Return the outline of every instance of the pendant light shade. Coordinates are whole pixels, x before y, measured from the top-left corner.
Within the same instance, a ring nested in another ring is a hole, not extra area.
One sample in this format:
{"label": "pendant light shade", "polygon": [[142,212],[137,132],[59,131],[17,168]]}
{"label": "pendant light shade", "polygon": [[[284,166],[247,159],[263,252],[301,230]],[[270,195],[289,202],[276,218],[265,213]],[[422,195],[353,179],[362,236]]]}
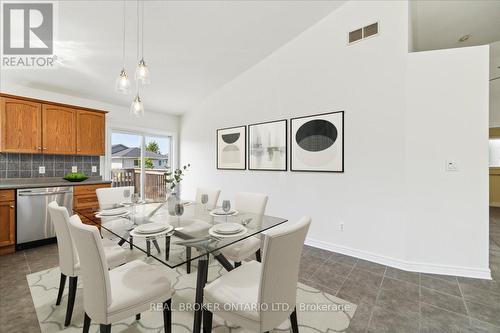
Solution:
{"label": "pendant light shade", "polygon": [[141,83],[142,84],[150,84],[150,80],[149,71],[147,66],[143,58],[139,61],[139,63],[136,69],[135,75],[135,79]]}
{"label": "pendant light shade", "polygon": [[117,92],[124,94],[129,94],[131,90],[131,84],[128,76],[125,70],[125,68],[123,68],[120,73],[119,77],[116,79],[116,83],[115,88]]}
{"label": "pendant light shade", "polygon": [[137,94],[134,99],[131,105],[130,109],[130,113],[131,113],[137,117],[142,117],[144,114],[144,106],[141,99],[139,95]]}

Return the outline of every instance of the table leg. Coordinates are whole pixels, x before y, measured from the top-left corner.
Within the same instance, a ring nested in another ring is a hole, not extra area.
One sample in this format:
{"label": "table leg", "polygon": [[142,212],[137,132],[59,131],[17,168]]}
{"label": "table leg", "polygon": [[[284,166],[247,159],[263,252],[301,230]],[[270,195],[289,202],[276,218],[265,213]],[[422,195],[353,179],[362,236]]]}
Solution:
{"label": "table leg", "polygon": [[152,241],[155,247],[159,254],[160,252],[161,254],[161,251],[158,243],[156,239],[153,239]]}
{"label": "table leg", "polygon": [[197,279],[195,301],[195,308],[193,328],[193,333],[200,333],[201,329],[202,318],[203,306],[203,296],[204,288],[206,284],[208,275],[208,264],[209,260],[208,255],[202,257],[198,260]]}
{"label": "table leg", "polygon": [[169,260],[170,244],[170,236],[166,236],[165,239],[165,260],[167,261]]}
{"label": "table leg", "polygon": [[220,253],[216,254],[214,254],[214,258],[228,271],[230,271],[234,269],[234,268],[232,265],[224,255]]}
{"label": "table leg", "polygon": [[121,238],[119,242],[118,243],[119,246],[122,246],[126,241],[126,240],[129,236],[129,231],[127,231]]}
{"label": "table leg", "polygon": [[186,261],[187,259],[186,268],[187,274],[190,274],[191,272],[191,256],[192,250],[191,252],[191,247],[187,246],[189,247],[186,247]]}
{"label": "table leg", "polygon": [[146,239],[147,256],[148,257],[150,257],[151,253],[150,254],[151,250],[150,248],[151,248],[150,240],[148,239]]}

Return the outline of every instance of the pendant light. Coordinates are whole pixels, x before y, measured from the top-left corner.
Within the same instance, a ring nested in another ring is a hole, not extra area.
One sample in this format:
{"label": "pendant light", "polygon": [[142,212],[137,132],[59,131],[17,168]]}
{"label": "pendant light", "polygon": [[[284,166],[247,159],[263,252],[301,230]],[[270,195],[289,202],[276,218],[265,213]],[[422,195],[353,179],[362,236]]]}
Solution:
{"label": "pendant light", "polygon": [[[142,84],[150,84],[150,79],[149,72],[148,68],[144,59],[144,1],[141,1],[141,58],[136,69],[135,75],[135,79]],[[139,0],[137,2],[137,19],[139,22]],[[139,26],[138,24],[137,38],[139,39]]]}
{"label": "pendant light", "polygon": [[130,81],[125,69],[125,42],[126,10],[126,1],[124,0],[123,3],[123,29],[122,52],[122,69],[119,76],[116,80],[115,86],[115,90],[120,93],[125,94],[130,93],[131,87]]}
{"label": "pendant light", "polygon": [[131,105],[130,109],[130,113],[137,117],[142,117],[144,114],[144,106],[138,92],[137,93]]}
{"label": "pendant light", "polygon": [[[142,117],[144,114],[144,106],[141,99],[139,92],[140,83],[136,75],[136,94],[131,104],[130,109],[130,113],[137,117]],[[139,59],[139,0],[137,0],[137,38],[136,59]]]}

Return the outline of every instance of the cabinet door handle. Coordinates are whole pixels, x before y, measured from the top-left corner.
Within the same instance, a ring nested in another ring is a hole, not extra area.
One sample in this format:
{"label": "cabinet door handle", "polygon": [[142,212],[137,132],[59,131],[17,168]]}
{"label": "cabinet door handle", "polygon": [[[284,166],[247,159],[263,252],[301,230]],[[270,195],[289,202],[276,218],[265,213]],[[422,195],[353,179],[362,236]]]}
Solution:
{"label": "cabinet door handle", "polygon": [[16,207],[13,205],[11,205],[10,208],[13,209]]}
{"label": "cabinet door handle", "polygon": [[43,147],[43,150],[47,150],[47,147]]}
{"label": "cabinet door handle", "polygon": [[40,146],[38,146],[38,150],[41,150],[43,148]]}

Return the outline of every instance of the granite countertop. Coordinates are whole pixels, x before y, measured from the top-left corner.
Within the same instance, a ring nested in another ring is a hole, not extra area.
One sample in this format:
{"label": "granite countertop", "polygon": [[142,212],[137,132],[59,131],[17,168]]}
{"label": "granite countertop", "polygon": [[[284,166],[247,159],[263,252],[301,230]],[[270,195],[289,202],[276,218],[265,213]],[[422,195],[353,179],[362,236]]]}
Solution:
{"label": "granite countertop", "polygon": [[100,177],[91,177],[85,181],[79,182],[71,182],[58,177],[54,177],[52,178],[20,178],[4,179],[0,179],[0,189],[13,189],[30,188],[45,187],[68,186],[93,185],[94,184],[108,184],[112,182],[108,180],[104,180]]}

